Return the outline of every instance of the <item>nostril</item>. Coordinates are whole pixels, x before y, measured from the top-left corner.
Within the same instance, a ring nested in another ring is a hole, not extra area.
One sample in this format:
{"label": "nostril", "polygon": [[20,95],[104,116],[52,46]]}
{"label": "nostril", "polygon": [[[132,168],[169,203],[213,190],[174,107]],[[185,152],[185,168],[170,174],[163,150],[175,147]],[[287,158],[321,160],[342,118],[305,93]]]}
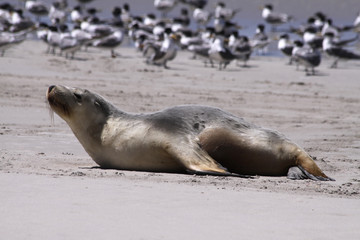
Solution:
{"label": "nostril", "polygon": [[48,92],[49,94],[55,86],[56,85],[51,85],[50,87],[49,85]]}

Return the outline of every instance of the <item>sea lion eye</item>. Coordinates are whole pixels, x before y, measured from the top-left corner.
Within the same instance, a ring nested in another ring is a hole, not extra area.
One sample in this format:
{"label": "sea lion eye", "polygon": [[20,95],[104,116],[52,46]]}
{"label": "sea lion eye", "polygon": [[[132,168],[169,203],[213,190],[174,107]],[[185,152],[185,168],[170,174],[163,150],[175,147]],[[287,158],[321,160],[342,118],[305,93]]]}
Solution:
{"label": "sea lion eye", "polygon": [[80,94],[76,93],[74,93],[74,95],[77,101],[80,102],[81,102],[82,98]]}

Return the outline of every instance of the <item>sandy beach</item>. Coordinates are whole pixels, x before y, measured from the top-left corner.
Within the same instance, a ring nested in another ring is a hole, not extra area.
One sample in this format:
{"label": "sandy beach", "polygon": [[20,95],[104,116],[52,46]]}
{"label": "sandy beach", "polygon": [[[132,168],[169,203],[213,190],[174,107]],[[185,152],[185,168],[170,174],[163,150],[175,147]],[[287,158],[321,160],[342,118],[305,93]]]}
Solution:
{"label": "sandy beach", "polygon": [[[253,56],[249,63],[250,68],[241,68],[232,63],[223,71],[204,66],[200,60],[191,60],[191,53],[179,52],[177,58],[168,64],[169,70],[145,64],[141,55],[132,48],[121,47],[116,50],[121,56],[112,60],[109,56],[109,52],[91,48],[86,52],[79,52],[74,60],[68,60],[63,57],[45,54],[46,45],[39,41],[28,40],[9,51],[0,60],[0,235],[4,239],[215,239],[360,239],[360,121],[359,108],[360,104],[359,61],[340,63],[338,69],[329,69],[331,62],[325,58],[318,69],[316,76],[306,76],[303,71],[296,71],[295,66],[286,65],[287,59],[267,56]],[[255,179],[109,170],[94,168],[96,165],[86,153],[65,122],[56,115],[52,118],[45,100],[45,93],[48,86],[54,84],[86,88],[102,95],[122,110],[130,112],[153,112],[173,105],[196,104],[219,107],[258,125],[280,131],[307,151],[326,174],[336,179],[336,182],[293,181],[283,177],[260,177]]]}

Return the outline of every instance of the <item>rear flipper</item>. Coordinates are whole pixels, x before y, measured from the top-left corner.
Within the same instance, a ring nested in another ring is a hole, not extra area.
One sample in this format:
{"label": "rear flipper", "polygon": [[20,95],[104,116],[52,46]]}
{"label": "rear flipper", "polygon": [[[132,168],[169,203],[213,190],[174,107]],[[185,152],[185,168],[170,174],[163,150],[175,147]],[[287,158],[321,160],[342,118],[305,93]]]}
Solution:
{"label": "rear flipper", "polygon": [[287,176],[287,178],[294,180],[311,179],[311,180],[320,181],[335,181],[335,180],[329,177],[326,178],[321,176],[315,176],[311,174],[303,168],[300,166],[295,166],[290,168],[289,168]]}

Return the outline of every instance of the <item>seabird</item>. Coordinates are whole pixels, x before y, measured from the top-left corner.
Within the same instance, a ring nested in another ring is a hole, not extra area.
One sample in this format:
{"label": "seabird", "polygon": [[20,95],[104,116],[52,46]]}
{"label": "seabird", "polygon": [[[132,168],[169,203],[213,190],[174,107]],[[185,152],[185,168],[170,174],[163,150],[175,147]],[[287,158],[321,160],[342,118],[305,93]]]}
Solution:
{"label": "seabird", "polygon": [[292,54],[294,46],[292,42],[291,42],[288,34],[282,34],[279,39],[278,44],[278,48],[285,56],[289,57],[289,63],[287,64],[291,65],[292,63]]}
{"label": "seabird", "polygon": [[12,19],[11,12],[14,11],[14,6],[8,3],[1,3],[0,6],[0,32],[7,31],[8,31],[10,26],[11,26],[11,21]]}
{"label": "seabird", "polygon": [[157,24],[158,20],[158,18],[157,20],[155,14],[151,13],[148,13],[144,18],[142,22],[143,22],[144,25],[149,26],[155,26]]}
{"label": "seabird", "polygon": [[339,38],[341,33],[345,31],[348,31],[354,29],[354,26],[350,25],[341,27],[337,26],[334,26],[333,23],[332,19],[328,18],[325,22],[322,29],[321,34],[324,36],[326,33],[331,32],[333,33],[335,37]]}
{"label": "seabird", "polygon": [[339,37],[340,35],[339,29],[338,28],[333,26],[332,21],[332,19],[327,19],[324,24],[321,31],[321,35],[323,36],[327,33],[329,32],[333,33],[335,37]]}
{"label": "seabird", "polygon": [[187,5],[194,9],[195,8],[201,8],[201,9],[205,7],[208,1],[209,0],[180,0],[181,2],[182,3]]}
{"label": "seabird", "polygon": [[71,37],[75,38],[80,44],[81,45],[86,45],[92,41],[93,39],[91,34],[81,29],[80,26],[76,25],[75,25],[70,34],[71,34]]}
{"label": "seabird", "polygon": [[49,30],[47,36],[47,42],[49,46],[47,52],[47,53],[51,53],[55,55],[56,51],[55,49],[59,46],[61,39],[61,33],[59,32],[57,27],[53,26],[49,26],[48,28]]}
{"label": "seabird", "polygon": [[103,23],[105,21],[100,21],[99,16],[98,18],[97,13],[101,11],[100,9],[97,9],[93,7],[86,9],[86,14],[87,12],[86,18],[88,22],[95,23],[101,23],[99,22]]}
{"label": "seabird", "polygon": [[59,0],[55,1],[58,3],[58,8],[61,10],[66,10],[68,6],[68,4],[67,0]]}
{"label": "seabird", "polygon": [[317,30],[321,31],[321,29],[322,29],[325,22],[327,18],[327,16],[323,13],[319,11],[318,13],[317,11],[314,15],[315,20],[314,24],[317,29]]}
{"label": "seabird", "polygon": [[204,64],[206,68],[207,64],[208,60],[213,68],[213,62],[209,57],[209,55],[210,45],[205,43],[201,45],[189,45],[187,49],[189,51],[195,54],[195,56],[197,56],[204,60]]}
{"label": "seabird", "polygon": [[209,53],[209,59],[210,59],[219,63],[219,70],[225,69],[228,64],[233,60],[237,58],[236,57],[228,48],[224,46],[224,40],[222,35],[218,35],[214,37],[213,41],[210,46]]}
{"label": "seabird", "polygon": [[302,42],[297,40],[298,41],[294,41],[294,46],[292,54],[293,59],[297,64],[297,68],[299,64],[304,66],[307,76],[309,73],[309,67],[313,76],[314,74],[315,76],[315,70],[314,68],[320,65],[321,61],[321,55],[319,51],[315,49],[308,47],[304,47],[303,43]]}
{"label": "seabird", "polygon": [[[105,24],[101,24],[91,23],[87,21],[83,21],[80,26],[82,30],[83,30],[91,34],[93,38],[99,38],[107,36],[113,33],[114,31],[113,27],[110,26]],[[95,22],[98,22],[97,18],[94,18]]]}
{"label": "seabird", "polygon": [[54,24],[58,23],[63,24],[66,22],[67,16],[66,12],[62,9],[63,5],[62,7],[61,2],[59,2],[55,1],[51,6],[49,11],[49,15],[48,15],[52,23]]}
{"label": "seabird", "polygon": [[223,2],[218,2],[215,8],[215,12],[214,14],[215,18],[222,18],[226,20],[227,21],[229,21],[241,10],[239,9],[226,8],[226,4]]}
{"label": "seabird", "polygon": [[343,61],[350,60],[358,60],[360,59],[360,55],[350,51],[342,48],[343,47],[338,46],[334,40],[334,34],[330,32],[329,32],[325,34],[324,39],[322,46],[324,51],[331,57],[335,58],[335,60],[330,67],[332,68],[336,68],[339,60],[345,60]]}
{"label": "seabird", "polygon": [[207,27],[205,31],[200,33],[200,36],[199,36],[202,42],[202,44],[198,45],[200,44],[189,45],[187,49],[189,51],[195,54],[195,56],[194,58],[198,56],[199,57],[204,60],[205,68],[207,65],[208,60],[213,68],[213,62],[209,57],[209,52],[211,44],[213,40],[214,39],[211,39],[214,33],[214,29],[211,27]]}
{"label": "seabird", "polygon": [[182,49],[186,49],[191,45],[202,45],[203,42],[200,36],[194,36],[193,32],[190,30],[181,30],[183,31],[179,31],[180,39],[180,45]]}
{"label": "seabird", "polygon": [[290,28],[290,32],[293,33],[294,33],[300,36],[304,36],[303,35],[305,31],[305,29],[309,28],[310,27],[317,29],[317,27],[315,25],[315,19],[314,17],[310,17],[308,18],[306,23],[302,24],[298,27],[297,28],[291,27]]}
{"label": "seabird", "polygon": [[128,36],[134,41],[136,41],[141,36],[145,36],[146,39],[151,39],[155,40],[155,36],[152,33],[151,29],[146,26],[145,28],[141,28],[139,25],[139,23],[134,23],[136,24],[130,24],[129,27]]}
{"label": "seabird", "polygon": [[45,16],[48,15],[49,11],[47,6],[43,2],[39,1],[31,0],[27,0],[25,3],[25,9],[37,17],[37,19],[38,21],[41,16]]}
{"label": "seabird", "polygon": [[204,26],[208,23],[211,18],[212,14],[208,11],[198,7],[199,8],[194,9],[193,14],[193,18],[199,26],[200,25],[204,25]]}
{"label": "seabird", "polygon": [[74,7],[70,14],[70,18],[73,23],[79,23],[83,21],[84,20],[84,16],[82,14],[82,10],[80,6],[78,5]]}
{"label": "seabird", "polygon": [[2,32],[0,35],[0,56],[3,57],[5,53],[6,50],[12,47],[21,43],[26,39],[26,35],[28,32],[29,31],[25,31],[17,33]]}
{"label": "seabird", "polygon": [[[137,38],[133,39],[135,48],[139,51],[142,52],[144,51],[145,46],[146,46],[155,42],[156,40],[148,38],[149,35],[143,35],[145,34],[137,36]],[[144,56],[147,55],[143,53],[143,56],[146,58],[150,56]]]}
{"label": "seabird", "polygon": [[59,45],[60,51],[61,51],[60,54],[65,53],[65,58],[68,58],[69,54],[71,54],[71,59],[73,59],[76,51],[80,50],[81,46],[82,46],[80,42],[75,38],[71,36],[66,35],[61,37]]}
{"label": "seabird", "polygon": [[113,8],[112,13],[112,18],[107,22],[112,26],[117,27],[119,28],[124,27],[124,23],[121,18],[122,10],[120,7],[117,6]]}
{"label": "seabird", "polygon": [[233,22],[227,20],[223,17],[219,17],[221,18],[215,18],[214,21],[214,25],[215,33],[218,34],[223,34],[227,36],[232,34],[235,31],[237,31],[242,28],[242,27]]}
{"label": "seabird", "polygon": [[284,13],[279,13],[273,12],[273,5],[269,4],[268,4],[263,7],[262,14],[261,14],[263,19],[268,23],[272,25],[273,31],[274,29],[274,27],[288,22],[293,18],[289,15]]}
{"label": "seabird", "polygon": [[161,50],[160,49],[163,42],[161,41],[163,40],[152,39],[148,39],[147,36],[143,35],[139,37],[139,45],[138,49],[141,51],[142,51],[143,56],[146,60],[146,63],[150,64],[154,64],[151,60],[151,59],[156,52]]}
{"label": "seabird", "polygon": [[125,24],[126,28],[128,25],[131,21],[130,5],[128,3],[124,3],[122,8],[121,15],[120,14],[121,19]]}
{"label": "seabird", "polygon": [[[47,44],[48,46],[47,41],[47,36],[49,31],[48,26],[46,23],[40,23],[37,29],[36,34],[37,38],[41,40]],[[46,51],[49,52],[49,49]]]}
{"label": "seabird", "polygon": [[303,35],[303,39],[304,43],[308,45],[312,48],[317,49],[321,49],[322,47],[323,38],[320,33],[315,30],[317,29],[313,27],[309,27],[307,28],[306,28]]}
{"label": "seabird", "polygon": [[180,19],[183,26],[184,27],[188,27],[190,24],[190,19],[188,11],[186,8],[182,8],[180,14],[181,15],[177,18]]}
{"label": "seabird", "polygon": [[173,9],[177,3],[179,1],[175,0],[154,0],[154,4],[155,8],[161,12],[163,17],[166,17],[167,13]]}
{"label": "seabird", "polygon": [[11,14],[10,12],[14,10],[14,6],[8,3],[1,3],[0,6],[0,19],[5,20],[10,20],[11,18]]}
{"label": "seabird", "polygon": [[18,32],[29,29],[35,27],[35,23],[29,19],[23,17],[23,11],[20,9],[16,9],[11,11],[11,16],[9,30],[11,32]]}
{"label": "seabird", "polygon": [[162,36],[164,32],[166,27],[166,23],[163,21],[158,21],[154,27],[153,27],[152,31],[153,35],[158,36],[156,37],[161,36]]}
{"label": "seabird", "polygon": [[168,68],[167,63],[169,61],[173,60],[176,56],[177,52],[177,48],[176,44],[174,40],[177,39],[175,34],[173,34],[170,28],[166,28],[164,32],[164,39],[162,43],[160,48],[153,47],[153,53],[147,60],[148,63],[151,63],[164,66],[164,68]]}
{"label": "seabird", "polygon": [[178,18],[174,18],[172,21],[171,25],[167,27],[170,27],[172,31],[172,32],[176,32],[181,31],[185,29],[187,29],[183,24],[182,20]]}
{"label": "seabird", "polygon": [[251,40],[250,39],[250,44],[253,49],[258,51],[258,53],[263,54],[267,52],[267,47],[270,43],[271,42],[265,32],[265,25],[261,24],[259,24],[256,29],[255,34]]}
{"label": "seabird", "polygon": [[114,31],[112,34],[101,39],[97,40],[94,41],[93,44],[94,47],[102,48],[111,50],[111,57],[115,58],[116,56],[114,49],[120,45],[122,43],[124,35],[123,34],[121,31]]}
{"label": "seabird", "polygon": [[238,32],[233,32],[229,39],[229,47],[236,57],[237,60],[239,61],[243,61],[243,67],[247,67],[247,62],[249,59],[251,55],[252,51],[252,49],[250,45],[249,40],[247,36],[238,36]]}

